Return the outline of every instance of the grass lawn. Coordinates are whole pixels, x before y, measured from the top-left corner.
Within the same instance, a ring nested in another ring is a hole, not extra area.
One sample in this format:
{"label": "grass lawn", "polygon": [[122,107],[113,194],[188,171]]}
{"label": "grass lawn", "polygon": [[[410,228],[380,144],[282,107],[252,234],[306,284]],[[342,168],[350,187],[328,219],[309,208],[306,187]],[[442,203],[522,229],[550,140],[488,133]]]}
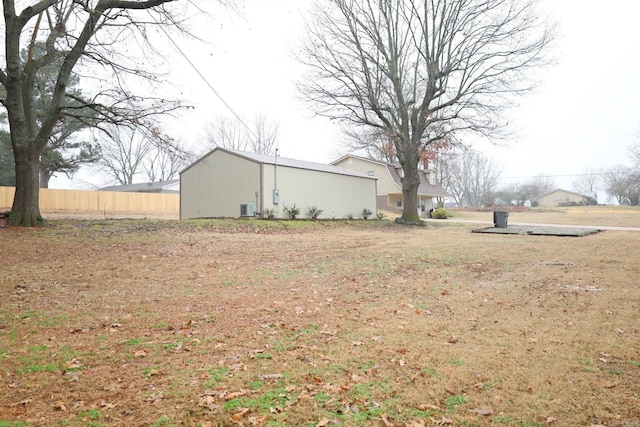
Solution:
{"label": "grass lawn", "polygon": [[[607,231],[581,238],[474,234],[477,225],[441,220],[422,227],[399,227],[391,221],[293,221],[215,220],[189,221],[60,219],[40,229],[0,228],[0,375],[0,426],[371,426],[539,426],[640,425],[640,232]],[[554,217],[595,218],[599,224],[615,217],[618,225],[640,226],[636,209],[606,211],[597,206],[585,212],[556,213]],[[520,221],[553,223],[546,212],[528,212],[546,219]],[[454,211],[454,220],[469,214]]]}
{"label": "grass lawn", "polygon": [[[574,207],[538,208],[518,210],[509,213],[508,223],[537,223],[567,225],[598,226],[613,226],[640,227],[640,207],[600,206],[578,206]],[[493,210],[480,211],[476,210],[466,210],[452,209],[450,211],[454,219],[471,220],[493,222]]]}

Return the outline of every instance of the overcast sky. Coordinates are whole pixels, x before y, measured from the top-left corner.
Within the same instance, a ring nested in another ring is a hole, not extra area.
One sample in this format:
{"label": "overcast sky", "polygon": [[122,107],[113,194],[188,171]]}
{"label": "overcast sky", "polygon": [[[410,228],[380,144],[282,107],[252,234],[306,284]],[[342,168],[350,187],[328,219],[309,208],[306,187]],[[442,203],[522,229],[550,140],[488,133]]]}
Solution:
{"label": "overcast sky", "polygon": [[[468,141],[502,167],[503,182],[524,181],[536,175],[554,175],[558,187],[570,189],[577,175],[591,168],[609,168],[618,164],[630,165],[627,147],[640,140],[640,29],[637,19],[640,15],[640,0],[611,0],[605,4],[594,0],[542,0],[543,9],[560,25],[555,47],[558,64],[538,74],[544,84],[534,92],[521,99],[512,112],[514,137],[497,148],[479,139]],[[327,163],[336,159],[340,134],[336,125],[323,118],[315,117],[308,106],[299,101],[294,84],[304,70],[291,56],[302,35],[302,21],[311,0],[245,0],[240,8],[240,16],[223,15],[215,22],[209,19],[194,24],[193,30],[207,43],[177,40],[181,48],[206,79],[206,83],[176,51],[172,54],[173,72],[170,77],[177,93],[196,108],[183,115],[169,130],[194,147],[201,143],[205,124],[219,114],[230,114],[222,99],[238,114],[249,119],[256,113],[265,113],[280,126],[279,148],[282,156],[303,160]],[[86,187],[87,174],[80,174],[71,182],[61,179],[52,180],[51,187]]]}

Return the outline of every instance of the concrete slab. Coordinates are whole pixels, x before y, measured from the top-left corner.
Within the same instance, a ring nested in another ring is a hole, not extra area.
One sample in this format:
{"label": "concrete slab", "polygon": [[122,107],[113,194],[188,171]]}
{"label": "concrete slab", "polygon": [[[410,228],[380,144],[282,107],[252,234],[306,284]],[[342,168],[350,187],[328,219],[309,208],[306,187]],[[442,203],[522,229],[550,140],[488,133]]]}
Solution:
{"label": "concrete slab", "polygon": [[505,228],[489,227],[478,229],[472,229],[473,233],[505,234],[526,235],[562,236],[575,237],[581,237],[600,232],[603,230],[592,228],[564,227],[562,226],[537,225],[510,225]]}

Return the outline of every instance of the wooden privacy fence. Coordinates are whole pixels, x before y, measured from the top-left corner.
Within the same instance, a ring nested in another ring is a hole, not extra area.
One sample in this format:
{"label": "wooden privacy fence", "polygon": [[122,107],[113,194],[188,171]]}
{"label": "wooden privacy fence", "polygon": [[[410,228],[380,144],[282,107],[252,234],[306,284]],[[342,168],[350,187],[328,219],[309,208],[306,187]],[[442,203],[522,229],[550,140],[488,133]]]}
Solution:
{"label": "wooden privacy fence", "polygon": [[[39,195],[40,207],[41,211],[73,211],[102,212],[110,213],[119,212],[146,214],[179,214],[180,202],[180,194],[117,192],[73,190],[48,189],[40,189]],[[6,210],[11,208],[15,191],[14,187],[0,187],[0,209]]]}

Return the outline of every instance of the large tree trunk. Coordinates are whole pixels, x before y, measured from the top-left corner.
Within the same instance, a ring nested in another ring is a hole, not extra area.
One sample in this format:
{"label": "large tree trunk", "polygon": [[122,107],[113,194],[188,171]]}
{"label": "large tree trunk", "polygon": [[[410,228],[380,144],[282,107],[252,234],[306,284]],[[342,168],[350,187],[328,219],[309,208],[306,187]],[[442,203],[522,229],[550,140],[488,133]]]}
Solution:
{"label": "large tree trunk", "polygon": [[409,118],[405,119],[404,134],[404,138],[399,138],[396,144],[397,155],[403,171],[402,183],[404,203],[404,208],[402,218],[405,223],[414,224],[420,224],[421,222],[418,210],[418,191],[420,180],[418,165],[420,161],[420,151],[422,135],[424,132],[424,123],[417,120],[419,112],[414,110]]}
{"label": "large tree trunk", "polygon": [[417,161],[416,163],[409,161],[403,165],[404,176],[402,179],[403,194],[404,202],[404,208],[402,218],[407,223],[420,223],[420,218],[418,212],[418,189],[420,181],[418,172]]}
{"label": "large tree trunk", "polygon": [[16,189],[12,208],[8,221],[10,225],[16,225],[30,227],[41,225],[43,220],[40,214],[39,203],[39,154],[27,149],[16,149],[14,153],[16,165]]}

